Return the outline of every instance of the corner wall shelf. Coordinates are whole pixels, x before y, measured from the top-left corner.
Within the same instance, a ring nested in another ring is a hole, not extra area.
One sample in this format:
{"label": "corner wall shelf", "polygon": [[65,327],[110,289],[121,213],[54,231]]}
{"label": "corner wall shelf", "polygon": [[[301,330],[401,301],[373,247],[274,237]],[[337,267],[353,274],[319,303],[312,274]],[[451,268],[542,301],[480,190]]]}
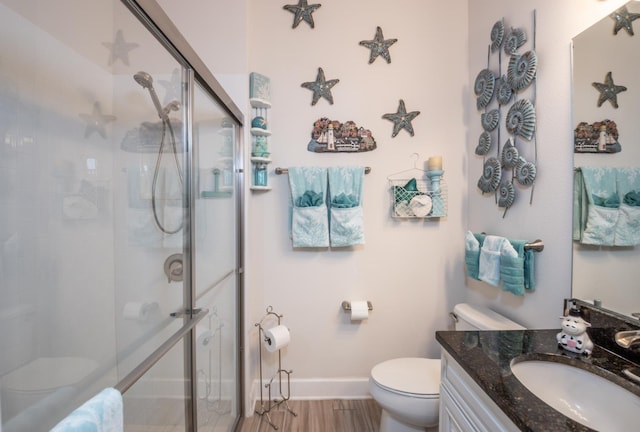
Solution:
{"label": "corner wall shelf", "polygon": [[268,184],[268,178],[267,165],[271,163],[268,138],[272,133],[268,128],[268,111],[271,107],[270,98],[270,78],[252,71],[250,75],[250,97],[249,101],[252,109],[252,116],[250,132],[252,136],[252,146],[250,159],[252,166],[252,171],[251,190],[260,191],[267,191],[272,189]]}

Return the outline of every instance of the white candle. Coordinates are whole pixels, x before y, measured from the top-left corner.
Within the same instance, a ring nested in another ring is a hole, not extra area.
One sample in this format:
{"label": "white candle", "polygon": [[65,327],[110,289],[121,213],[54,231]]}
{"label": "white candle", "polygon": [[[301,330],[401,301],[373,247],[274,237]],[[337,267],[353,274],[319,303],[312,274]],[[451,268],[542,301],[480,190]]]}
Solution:
{"label": "white candle", "polygon": [[440,156],[433,156],[435,157],[430,157],[428,160],[428,170],[442,170],[442,157]]}

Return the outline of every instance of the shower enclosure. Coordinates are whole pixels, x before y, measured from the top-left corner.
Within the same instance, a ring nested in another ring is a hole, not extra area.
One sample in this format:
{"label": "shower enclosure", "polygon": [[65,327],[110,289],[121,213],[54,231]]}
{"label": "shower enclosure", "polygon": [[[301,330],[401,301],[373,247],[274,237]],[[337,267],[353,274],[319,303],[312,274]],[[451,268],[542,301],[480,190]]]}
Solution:
{"label": "shower enclosure", "polygon": [[127,431],[232,431],[241,416],[240,373],[242,264],[241,259],[242,205],[241,142],[242,114],[153,0],[0,0],[0,432],[47,430],[104,387],[115,387],[123,392],[125,425]]}

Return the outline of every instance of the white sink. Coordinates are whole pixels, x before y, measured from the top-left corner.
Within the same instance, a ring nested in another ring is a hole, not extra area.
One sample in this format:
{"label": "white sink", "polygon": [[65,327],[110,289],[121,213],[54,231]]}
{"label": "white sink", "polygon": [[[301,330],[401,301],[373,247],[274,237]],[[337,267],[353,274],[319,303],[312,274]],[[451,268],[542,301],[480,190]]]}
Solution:
{"label": "white sink", "polygon": [[609,431],[638,430],[640,406],[640,397],[603,377],[577,367],[561,363],[539,360],[526,360],[520,361],[514,360],[511,365],[511,370],[514,376],[529,390],[540,399],[559,412],[581,424],[599,431]]}

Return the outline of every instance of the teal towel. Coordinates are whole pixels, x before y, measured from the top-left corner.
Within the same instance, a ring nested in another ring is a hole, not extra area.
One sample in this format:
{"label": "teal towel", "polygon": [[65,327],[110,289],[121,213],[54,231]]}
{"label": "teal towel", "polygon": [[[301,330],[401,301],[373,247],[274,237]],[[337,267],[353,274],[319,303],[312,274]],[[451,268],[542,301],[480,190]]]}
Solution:
{"label": "teal towel", "polygon": [[327,191],[327,168],[311,167],[290,167],[289,172],[289,180],[291,192],[290,209],[290,235],[294,247],[329,247],[329,236],[327,210],[325,199]]}
{"label": "teal towel", "polygon": [[626,204],[630,206],[640,206],[640,191],[631,191],[627,193],[626,193],[623,200],[624,204]]}
{"label": "teal towel", "polygon": [[467,276],[472,278],[478,280],[480,246],[479,242],[473,234],[468,230],[465,236],[465,258],[466,272]]}
{"label": "teal towel", "polygon": [[526,290],[532,290],[535,288],[534,271],[534,250],[524,248],[527,242],[523,240],[519,240],[509,239],[510,247],[503,250],[501,257],[501,268],[502,290],[511,292],[516,295],[524,295]]}
{"label": "teal towel", "polygon": [[362,203],[362,195],[364,175],[364,167],[328,167],[330,213],[329,235],[331,247],[344,247],[365,244],[364,227],[364,217]]}
{"label": "teal towel", "polygon": [[619,196],[615,193],[611,193],[610,195],[598,196],[600,195],[593,195],[592,197],[594,205],[610,208],[620,208],[620,200]]}
{"label": "teal towel", "polygon": [[574,173],[573,202],[573,223],[572,238],[576,241],[581,241],[586,224],[587,209],[588,201],[586,195],[586,190],[584,186],[584,181],[581,169],[577,168]]}
{"label": "teal towel", "polygon": [[617,179],[618,195],[624,196],[624,203],[620,207],[615,229],[615,233],[614,246],[634,246],[640,244],[640,207],[638,206],[640,203],[640,168],[630,167],[626,168],[619,168],[617,171]]}
{"label": "teal towel", "polygon": [[122,432],[124,429],[123,416],[123,403],[121,393],[113,388],[106,388],[75,410],[53,428],[49,432]]}
{"label": "teal towel", "polygon": [[467,276],[475,280],[479,280],[479,264],[480,250],[483,244],[485,236],[482,234],[472,233],[468,231],[465,237],[465,258],[466,272]]}
{"label": "teal towel", "polygon": [[322,193],[318,193],[313,191],[307,190],[304,194],[296,199],[295,206],[298,207],[312,207],[321,206],[324,202]]}
{"label": "teal towel", "polygon": [[609,197],[617,193],[617,169],[604,167],[581,167],[580,170],[582,175],[584,190],[584,194],[587,199],[587,210],[583,229],[580,235],[580,241],[585,244],[605,246],[614,246],[615,238],[616,225],[619,215],[619,209],[597,205],[601,201],[597,198]]}

